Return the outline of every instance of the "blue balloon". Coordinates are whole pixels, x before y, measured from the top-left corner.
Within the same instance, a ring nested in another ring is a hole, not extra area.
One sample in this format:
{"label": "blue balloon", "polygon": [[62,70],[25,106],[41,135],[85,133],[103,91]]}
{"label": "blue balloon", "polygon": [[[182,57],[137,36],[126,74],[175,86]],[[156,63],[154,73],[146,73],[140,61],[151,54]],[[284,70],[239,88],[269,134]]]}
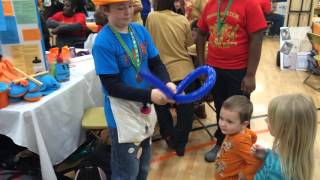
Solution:
{"label": "blue balloon", "polygon": [[[196,69],[186,76],[179,84],[176,89],[177,91],[175,95],[161,80],[160,80],[149,72],[145,71],[140,71],[140,74],[142,78],[154,86],[159,89],[169,98],[174,100],[178,103],[190,103],[199,100],[207,94],[208,94],[213,87],[215,83],[216,79],[216,74],[215,70],[211,67],[207,66],[201,66]],[[203,74],[204,74],[208,75],[206,80],[200,88],[193,92],[188,94],[183,94],[184,89],[190,85],[193,81]]]}
{"label": "blue balloon", "polygon": [[[216,80],[216,74],[215,70],[211,67],[207,66],[200,66],[189,74],[181,81],[177,87],[177,92],[174,98],[175,101],[179,103],[190,103],[199,100],[210,92],[214,85]],[[195,80],[200,76],[204,74],[208,75],[207,76],[207,78],[200,88],[193,92],[188,94],[182,94],[183,90],[188,86]]]}
{"label": "blue balloon", "polygon": [[162,81],[152,74],[150,72],[144,71],[141,70],[139,73],[142,78],[148,82],[153,86],[161,90],[169,99],[173,99],[174,95],[174,94]]}

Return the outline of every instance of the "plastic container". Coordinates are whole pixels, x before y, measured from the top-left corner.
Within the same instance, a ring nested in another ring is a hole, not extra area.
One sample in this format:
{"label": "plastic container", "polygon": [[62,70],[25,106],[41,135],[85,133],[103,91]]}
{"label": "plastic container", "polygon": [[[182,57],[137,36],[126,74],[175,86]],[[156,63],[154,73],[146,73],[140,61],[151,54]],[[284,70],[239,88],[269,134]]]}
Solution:
{"label": "plastic container", "polygon": [[9,95],[8,97],[9,86],[6,84],[2,82],[0,82],[0,109],[5,107],[9,105]]}
{"label": "plastic container", "polygon": [[74,47],[69,47],[70,54],[70,58],[72,58],[76,57],[76,48]]}
{"label": "plastic container", "polygon": [[33,61],[32,60],[33,65],[33,69],[34,73],[36,73],[44,71],[44,67],[41,60],[39,59],[37,58],[39,57],[35,57]]}

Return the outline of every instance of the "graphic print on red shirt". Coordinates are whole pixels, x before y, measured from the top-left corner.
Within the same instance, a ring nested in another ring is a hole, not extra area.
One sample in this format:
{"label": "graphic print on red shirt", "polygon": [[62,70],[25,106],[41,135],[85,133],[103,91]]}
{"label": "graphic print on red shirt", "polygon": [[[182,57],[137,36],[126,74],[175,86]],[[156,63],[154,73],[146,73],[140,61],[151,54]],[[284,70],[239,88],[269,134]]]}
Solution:
{"label": "graphic print on red shirt", "polygon": [[[209,0],[198,22],[198,26],[202,31],[210,33],[209,40],[207,65],[223,69],[241,69],[247,67],[249,47],[249,34],[266,28],[266,23],[261,9],[257,1],[249,0],[233,0],[229,9],[226,15],[224,23],[221,29],[220,36],[217,36],[218,32],[217,18],[218,6],[218,0]],[[220,15],[220,19],[222,19],[229,0],[221,0]]]}

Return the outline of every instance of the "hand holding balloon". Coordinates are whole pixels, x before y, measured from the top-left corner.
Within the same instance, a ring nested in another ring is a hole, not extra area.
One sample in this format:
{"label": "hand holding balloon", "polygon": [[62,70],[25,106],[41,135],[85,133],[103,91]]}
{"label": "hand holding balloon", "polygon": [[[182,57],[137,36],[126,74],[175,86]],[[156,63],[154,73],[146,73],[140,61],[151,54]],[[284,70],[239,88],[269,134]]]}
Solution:
{"label": "hand holding balloon", "polygon": [[177,88],[175,84],[172,82],[168,82],[166,85],[171,91],[172,92],[175,94],[176,92],[176,88]]}
{"label": "hand holding balloon", "polygon": [[155,104],[160,105],[164,105],[170,102],[170,101],[162,91],[158,89],[152,89],[151,94],[151,101]]}
{"label": "hand holding balloon", "polygon": [[[144,80],[145,80],[154,86],[162,91],[166,96],[166,97],[175,101],[178,103],[190,103],[198,100],[205,96],[206,94],[210,92],[215,83],[216,78],[216,74],[213,68],[212,68],[208,66],[200,66],[189,74],[188,74],[186,78],[184,78],[176,88],[176,92],[172,92],[170,88],[169,88],[162,82],[156,77],[151,74],[151,73],[144,71],[140,71],[140,74]],[[184,89],[188,86],[202,74],[206,74],[207,75],[207,79],[206,80],[200,88],[193,92],[188,94],[183,94]]]}

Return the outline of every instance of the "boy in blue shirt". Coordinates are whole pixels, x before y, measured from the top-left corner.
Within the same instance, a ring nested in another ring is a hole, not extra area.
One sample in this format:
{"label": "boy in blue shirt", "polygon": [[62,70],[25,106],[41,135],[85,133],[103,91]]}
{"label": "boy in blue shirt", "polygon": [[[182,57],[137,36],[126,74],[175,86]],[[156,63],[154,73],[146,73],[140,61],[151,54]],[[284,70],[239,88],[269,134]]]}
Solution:
{"label": "boy in blue shirt", "polygon": [[150,71],[160,78],[170,88],[175,92],[175,85],[171,83],[167,72],[159,57],[159,54],[153,43],[149,34],[143,26],[135,23],[129,23],[133,14],[132,2],[129,0],[94,0],[93,2],[107,15],[109,23],[105,25],[98,35],[93,46],[93,55],[95,63],[96,72],[99,76],[104,89],[105,99],[104,108],[109,130],[110,137],[112,142],[111,157],[112,179],[147,179],[149,167],[149,162],[151,158],[151,139],[156,121],[156,118],[152,103],[163,105],[172,102],[158,89],[150,89],[149,85],[143,80],[139,74],[140,70]]}

